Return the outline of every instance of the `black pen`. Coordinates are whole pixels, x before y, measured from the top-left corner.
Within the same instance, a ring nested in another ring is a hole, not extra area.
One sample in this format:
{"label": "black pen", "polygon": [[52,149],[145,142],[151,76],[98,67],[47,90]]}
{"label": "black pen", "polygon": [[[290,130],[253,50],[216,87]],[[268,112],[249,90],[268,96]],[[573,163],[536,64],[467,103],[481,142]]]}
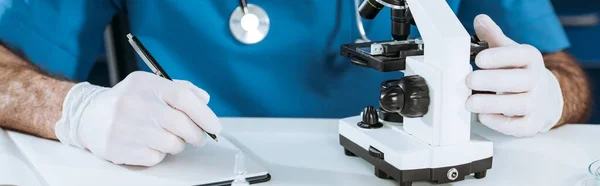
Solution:
{"label": "black pen", "polygon": [[[172,80],[167,74],[153,57],[147,50],[141,42],[134,36],[130,33],[127,36],[129,42],[136,52],[142,59],[149,68],[157,75],[161,77],[165,78],[169,80]],[[211,138],[218,142],[217,136],[208,132],[206,132]]]}

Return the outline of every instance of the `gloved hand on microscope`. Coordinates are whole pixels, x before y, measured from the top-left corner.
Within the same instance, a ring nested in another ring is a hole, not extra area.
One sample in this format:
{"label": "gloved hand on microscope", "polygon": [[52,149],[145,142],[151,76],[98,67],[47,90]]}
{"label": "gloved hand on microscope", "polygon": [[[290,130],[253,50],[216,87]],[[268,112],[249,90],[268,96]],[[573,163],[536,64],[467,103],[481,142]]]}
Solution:
{"label": "gloved hand on microscope", "polygon": [[489,43],[490,48],[483,51],[476,56],[475,63],[481,70],[475,70],[467,76],[466,83],[469,88],[478,91],[486,91],[493,92],[497,94],[475,94],[469,97],[466,106],[469,111],[478,114],[479,121],[490,128],[502,133],[519,137],[532,136],[538,133],[548,131],[556,125],[561,118],[564,102],[559,82],[553,73],[545,67],[543,56],[539,50],[529,44],[520,44],[507,37],[496,23],[488,15],[478,15],[473,22],[477,36],[482,40]]}

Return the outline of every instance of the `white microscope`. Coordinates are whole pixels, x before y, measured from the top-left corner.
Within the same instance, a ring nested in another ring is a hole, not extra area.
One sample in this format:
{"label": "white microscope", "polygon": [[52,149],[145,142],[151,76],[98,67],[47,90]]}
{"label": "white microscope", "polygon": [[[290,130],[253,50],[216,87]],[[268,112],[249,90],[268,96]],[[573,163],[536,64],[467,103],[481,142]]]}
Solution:
{"label": "white microscope", "polygon": [[[405,75],[402,79],[385,81],[381,85],[379,112],[375,107],[369,106],[358,116],[346,118],[339,121],[339,136],[346,155],[358,156],[375,166],[375,175],[381,178],[397,180],[401,186],[409,186],[416,181],[428,181],[436,183],[445,183],[463,180],[472,173],[478,179],[486,177],[486,171],[492,167],[493,144],[482,137],[470,132],[471,124],[471,113],[466,110],[465,106],[467,99],[473,92],[465,85],[465,78],[472,70],[470,62],[476,54],[488,47],[487,43],[479,41],[476,37],[471,38],[445,0],[366,0],[358,7],[362,18],[373,19],[382,8],[387,7],[391,8],[393,40],[389,41],[359,43],[342,45],[340,54],[350,59],[354,64],[384,72],[392,72],[403,71]],[[411,24],[418,27],[422,40],[407,40]]]}

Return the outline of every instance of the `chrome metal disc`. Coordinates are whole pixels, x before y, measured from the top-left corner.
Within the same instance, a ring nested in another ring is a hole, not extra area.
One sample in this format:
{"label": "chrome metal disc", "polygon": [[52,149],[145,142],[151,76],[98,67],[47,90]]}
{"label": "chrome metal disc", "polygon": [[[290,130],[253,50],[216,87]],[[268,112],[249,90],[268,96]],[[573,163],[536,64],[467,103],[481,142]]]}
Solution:
{"label": "chrome metal disc", "polygon": [[260,7],[256,5],[252,4],[247,4],[247,14],[244,13],[241,7],[237,7],[231,14],[229,22],[229,26],[233,36],[239,41],[245,44],[254,44],[259,42],[263,40],[267,35],[269,31],[270,27],[270,21],[268,16],[266,12]]}

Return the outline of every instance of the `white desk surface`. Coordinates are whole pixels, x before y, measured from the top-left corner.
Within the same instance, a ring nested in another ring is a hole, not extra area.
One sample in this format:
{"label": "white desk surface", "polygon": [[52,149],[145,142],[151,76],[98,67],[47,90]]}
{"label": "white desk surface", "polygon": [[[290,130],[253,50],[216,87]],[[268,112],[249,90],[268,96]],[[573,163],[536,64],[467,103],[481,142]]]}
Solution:
{"label": "white desk surface", "polygon": [[[253,118],[222,118],[224,130],[233,143],[239,146],[265,166],[271,173],[273,180],[256,186],[311,185],[341,185],[345,186],[360,185],[398,185],[394,181],[380,179],[374,176],[373,166],[360,158],[345,156],[339,142],[337,119],[279,119]],[[600,125],[584,125],[578,124],[568,125],[531,138],[514,138],[495,132],[480,124],[473,124],[473,131],[493,141],[494,145],[494,153],[492,169],[488,171],[486,178],[478,180],[469,175],[466,180],[443,185],[503,185],[543,185],[548,186],[557,185],[580,185],[589,178],[587,171],[587,167],[593,160],[600,159]],[[426,182],[417,182],[412,185],[433,185]]]}
{"label": "white desk surface", "polygon": [[[331,185],[352,186],[371,185],[394,186],[399,184],[391,180],[383,180],[374,176],[372,165],[357,157],[344,156],[343,149],[339,144],[338,125],[338,119],[278,119],[256,118],[222,118],[224,129],[223,135],[268,169],[273,178],[269,181],[256,186],[286,186]],[[506,185],[517,186],[522,185],[567,186],[576,186],[589,179],[587,167],[593,160],[600,159],[600,125],[568,125],[531,138],[514,138],[497,133],[479,124],[473,124],[473,131],[493,141],[494,147],[493,168],[488,171],[486,178],[478,180],[469,175],[466,180],[445,185],[468,186],[479,185],[502,186]],[[72,177],[89,178],[92,185],[95,175],[87,175],[85,171],[65,171],[68,175],[60,176],[62,170],[56,170],[53,174],[66,179]],[[77,150],[66,146],[60,146],[56,149],[37,149],[45,152]],[[79,154],[79,158],[89,158],[89,164],[102,160]],[[432,185],[426,182],[416,182],[414,186]],[[44,143],[56,143],[45,140]],[[136,180],[121,180],[127,182]]]}

